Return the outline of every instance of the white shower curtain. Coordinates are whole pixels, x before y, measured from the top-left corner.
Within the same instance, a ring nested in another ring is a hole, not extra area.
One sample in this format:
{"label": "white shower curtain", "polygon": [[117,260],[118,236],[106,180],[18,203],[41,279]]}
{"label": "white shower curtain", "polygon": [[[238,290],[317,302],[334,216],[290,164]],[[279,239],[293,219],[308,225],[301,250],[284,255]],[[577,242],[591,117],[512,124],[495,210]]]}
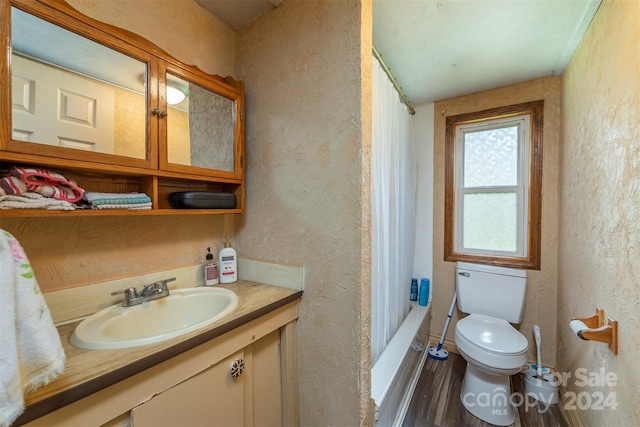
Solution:
{"label": "white shower curtain", "polygon": [[415,218],[415,195],[417,165],[414,152],[411,117],[406,106],[402,103],[398,93],[375,57],[373,58],[372,183],[372,309],[371,336],[372,366],[403,321],[409,310],[410,289],[413,261]]}

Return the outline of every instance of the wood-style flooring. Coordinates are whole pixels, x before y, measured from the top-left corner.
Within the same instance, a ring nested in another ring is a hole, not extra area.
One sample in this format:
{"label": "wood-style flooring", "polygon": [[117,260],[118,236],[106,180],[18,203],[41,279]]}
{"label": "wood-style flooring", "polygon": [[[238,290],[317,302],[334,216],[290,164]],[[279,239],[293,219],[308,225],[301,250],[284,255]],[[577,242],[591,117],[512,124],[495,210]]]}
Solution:
{"label": "wood-style flooring", "polygon": [[[441,361],[428,358],[423,368],[403,424],[404,427],[488,427],[493,426],[475,417],[464,408],[460,400],[460,392],[466,366],[466,362],[460,355],[450,352],[447,360]],[[531,401],[518,407],[514,427],[570,427],[569,423],[561,408],[561,403],[549,405],[535,401],[530,397],[526,397]],[[512,392],[524,394],[524,373],[512,376]]]}

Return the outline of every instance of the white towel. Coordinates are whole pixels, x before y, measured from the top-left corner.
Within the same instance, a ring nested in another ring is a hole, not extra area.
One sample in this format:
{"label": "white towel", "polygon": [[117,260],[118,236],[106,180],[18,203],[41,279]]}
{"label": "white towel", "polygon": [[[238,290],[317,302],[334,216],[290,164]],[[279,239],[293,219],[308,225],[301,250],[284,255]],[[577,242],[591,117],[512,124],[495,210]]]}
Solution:
{"label": "white towel", "polygon": [[46,197],[38,193],[28,191],[17,195],[0,195],[0,209],[4,210],[13,209],[35,209],[58,210],[73,210],[76,208],[74,204],[64,200],[60,200]]}
{"label": "white towel", "polygon": [[39,287],[28,259],[18,241],[9,233],[0,228],[0,427],[9,426],[24,410],[24,394],[50,382],[63,372],[66,358],[58,333],[54,325],[48,308]]}

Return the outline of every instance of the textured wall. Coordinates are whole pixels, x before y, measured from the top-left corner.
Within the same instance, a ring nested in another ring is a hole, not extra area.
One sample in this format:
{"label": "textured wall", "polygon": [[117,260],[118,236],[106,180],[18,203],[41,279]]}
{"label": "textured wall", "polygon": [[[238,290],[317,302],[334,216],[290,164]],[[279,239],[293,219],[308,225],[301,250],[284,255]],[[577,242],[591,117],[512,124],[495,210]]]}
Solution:
{"label": "textured wall", "polygon": [[369,400],[368,330],[369,326],[369,269],[366,261],[369,257],[368,204],[370,132],[371,60],[371,14],[369,2],[289,0],[278,8],[238,32],[238,78],[245,80],[247,92],[247,213],[238,228],[238,249],[247,257],[276,263],[305,266],[305,291],[297,327],[301,426],[321,425],[357,426],[367,414],[363,411]]}
{"label": "textured wall", "polygon": [[[436,102],[434,109],[434,217],[433,266],[434,270],[433,313],[432,333],[441,333],[455,287],[455,262],[443,262],[444,246],[444,148],[446,116],[454,115],[542,99],[544,100],[542,214],[542,246],[541,271],[528,270],[528,276],[524,317],[519,329],[529,341],[528,359],[535,362],[535,344],[531,327],[535,324],[540,326],[542,334],[542,358],[545,365],[556,366],[555,344],[557,337],[557,310],[558,196],[557,188],[558,176],[558,161],[560,141],[560,78],[546,78],[443,101]],[[453,342],[455,322],[464,315],[456,309],[446,336]]]}
{"label": "textured wall", "polygon": [[[14,233],[26,250],[43,292],[78,286],[145,273],[192,265],[203,262],[207,246],[220,250],[224,242],[223,233],[230,234],[232,221],[225,227],[223,215],[179,217],[175,216],[134,218],[110,217],[86,218],[32,218],[22,219],[0,218],[0,227]],[[221,22],[207,14],[194,1],[108,1],[70,0],[70,4],[82,12],[98,20],[116,25],[145,36],[186,63],[197,64],[206,71],[223,75],[232,74],[234,69],[235,33]],[[181,25],[166,25],[176,16]]]}
{"label": "textured wall", "polygon": [[145,98],[140,94],[114,87],[115,93],[114,130],[114,153],[118,155],[144,159],[146,155],[146,127],[144,122],[146,113]]}
{"label": "textured wall", "polygon": [[167,119],[168,142],[167,147],[167,155],[169,163],[185,165],[191,165],[189,119],[189,115],[183,111],[169,107]]}
{"label": "textured wall", "polygon": [[[558,368],[573,374],[580,367],[596,373],[602,369],[617,376],[617,384],[609,387],[579,387],[572,380],[567,384],[574,393],[613,393],[619,407],[614,410],[607,406],[604,410],[589,408],[580,414],[587,426],[605,425],[630,426],[639,424],[640,369],[638,361],[640,321],[640,144],[640,24],[640,1],[605,0],[599,10],[563,76],[563,125],[560,186],[561,201],[560,222],[558,346]],[[619,352],[617,356],[610,352],[604,344],[581,341],[572,334],[567,324],[572,316],[591,316],[597,306],[603,308],[606,315],[619,321]]]}
{"label": "textured wall", "polygon": [[111,0],[107,1],[95,0],[68,0],[68,3],[82,13],[100,21],[131,31],[151,41],[182,62],[195,65],[205,72],[222,76],[233,75],[234,71],[235,39],[235,31],[206,11],[193,0]]}
{"label": "textured wall", "polygon": [[168,216],[135,217],[131,218],[122,217],[30,218],[24,219],[0,218],[0,228],[10,231],[19,240],[30,260],[42,291],[46,292],[187,266],[203,263],[208,245],[217,251],[223,247],[223,215],[182,217]]}

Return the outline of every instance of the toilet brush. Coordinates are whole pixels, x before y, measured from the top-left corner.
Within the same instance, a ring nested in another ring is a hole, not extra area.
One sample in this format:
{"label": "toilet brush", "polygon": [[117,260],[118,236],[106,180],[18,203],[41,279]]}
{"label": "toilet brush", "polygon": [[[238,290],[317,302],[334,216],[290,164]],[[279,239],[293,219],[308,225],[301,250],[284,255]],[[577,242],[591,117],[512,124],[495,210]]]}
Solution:
{"label": "toilet brush", "polygon": [[538,325],[533,325],[533,328],[536,345],[537,351],[537,364],[536,368],[537,372],[536,377],[539,379],[543,379],[543,373],[541,359],[541,334],[540,329]]}
{"label": "toilet brush", "polygon": [[447,317],[443,331],[439,342],[437,348],[431,347],[428,351],[428,356],[434,359],[439,360],[446,360],[448,357],[448,351],[442,348],[444,338],[452,315],[455,306],[456,300],[456,292],[454,292],[452,301]]}
{"label": "toilet brush", "polygon": [[532,397],[537,400],[548,403],[554,404],[559,401],[558,385],[553,381],[553,377],[548,374],[549,369],[542,366],[541,357],[541,333],[538,325],[533,325],[533,329],[537,350],[537,358],[535,367],[531,365],[524,378],[525,382],[525,394]]}
{"label": "toilet brush", "polygon": [[543,366],[541,360],[541,334],[540,329],[538,325],[533,325],[533,329],[537,352],[537,357],[535,365],[530,365],[530,368],[535,370],[535,377],[549,381],[549,368]]}

